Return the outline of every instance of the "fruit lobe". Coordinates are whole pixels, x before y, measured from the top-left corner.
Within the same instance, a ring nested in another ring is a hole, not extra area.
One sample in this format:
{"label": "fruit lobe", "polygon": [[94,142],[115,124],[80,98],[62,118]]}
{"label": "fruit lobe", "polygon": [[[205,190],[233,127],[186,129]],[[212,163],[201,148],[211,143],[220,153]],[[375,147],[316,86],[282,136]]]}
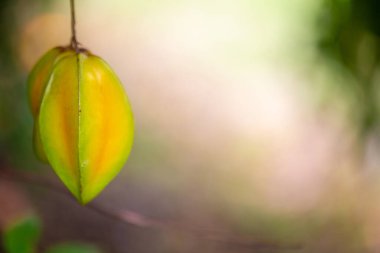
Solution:
{"label": "fruit lobe", "polygon": [[61,52],[61,48],[57,47],[50,50],[41,57],[33,68],[28,78],[28,93],[29,105],[31,109],[33,117],[36,117],[38,114],[39,108],[42,98],[42,96],[46,86],[55,61]]}
{"label": "fruit lobe", "polygon": [[68,48],[60,47],[55,47],[44,54],[34,67],[31,72],[28,78],[28,97],[29,105],[31,109],[33,117],[35,121],[33,128],[33,143],[34,151],[38,159],[43,162],[48,163],[47,158],[42,146],[40,135],[39,126],[38,120],[35,119],[38,118],[40,105],[43,97],[44,92],[56,62],[61,58],[65,56],[74,54],[76,53]]}

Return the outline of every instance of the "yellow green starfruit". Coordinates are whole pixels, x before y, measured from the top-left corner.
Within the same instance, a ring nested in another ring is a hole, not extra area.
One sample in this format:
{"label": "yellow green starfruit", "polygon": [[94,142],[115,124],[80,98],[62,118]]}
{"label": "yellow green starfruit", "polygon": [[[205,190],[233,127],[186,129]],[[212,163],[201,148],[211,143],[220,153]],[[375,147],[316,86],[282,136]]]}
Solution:
{"label": "yellow green starfruit", "polygon": [[46,159],[61,180],[80,203],[86,204],[99,194],[118,173],[122,168],[128,157],[132,146],[134,130],[132,112],[127,96],[119,79],[106,62],[86,50],[74,51],[69,49],[58,52],[54,49],[45,55],[37,64],[35,73],[36,77],[29,79],[41,81],[33,81],[34,85],[30,85],[30,103],[35,120],[35,129],[39,138],[41,151],[46,155]]}

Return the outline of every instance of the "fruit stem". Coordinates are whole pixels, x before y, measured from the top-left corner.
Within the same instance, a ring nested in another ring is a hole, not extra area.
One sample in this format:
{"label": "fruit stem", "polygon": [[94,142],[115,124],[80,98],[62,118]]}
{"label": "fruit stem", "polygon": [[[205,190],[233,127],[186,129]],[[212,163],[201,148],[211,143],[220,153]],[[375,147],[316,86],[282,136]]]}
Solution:
{"label": "fruit stem", "polygon": [[72,31],[71,43],[70,43],[72,48],[78,53],[79,52],[79,48],[78,44],[79,44],[77,40],[76,33],[76,28],[75,5],[75,0],[70,0],[71,16],[71,33]]}

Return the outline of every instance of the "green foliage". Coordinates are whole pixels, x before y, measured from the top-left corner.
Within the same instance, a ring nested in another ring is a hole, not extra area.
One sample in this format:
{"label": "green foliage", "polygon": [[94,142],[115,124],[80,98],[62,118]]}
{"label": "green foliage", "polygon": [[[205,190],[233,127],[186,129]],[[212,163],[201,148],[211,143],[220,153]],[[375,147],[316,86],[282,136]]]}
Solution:
{"label": "green foliage", "polygon": [[[40,238],[41,232],[41,223],[38,217],[31,215],[18,220],[6,229],[4,232],[2,240],[4,249],[6,253],[37,253],[37,245]],[[94,246],[80,243],[65,243],[56,245],[48,249],[45,253],[102,253],[99,249]]]}
{"label": "green foliage", "polygon": [[15,168],[32,168],[36,164],[33,164],[34,158],[32,154],[31,137],[30,125],[32,121],[26,102],[26,91],[24,74],[20,68],[20,64],[17,60],[17,53],[13,34],[18,29],[15,22],[9,20],[16,20],[16,14],[15,7],[18,1],[6,0],[2,0],[0,6],[0,31],[2,35],[0,42],[0,134],[0,161],[8,163]]}
{"label": "green foliage", "polygon": [[322,56],[332,61],[334,65],[341,69],[340,74],[352,80],[351,82],[337,82],[336,84],[341,85],[342,94],[338,95],[345,97],[352,113],[348,116],[352,119],[352,124],[362,139],[365,140],[371,133],[376,132],[380,125],[380,104],[378,98],[380,91],[378,84],[377,70],[380,63],[380,19],[378,14],[380,9],[380,2],[376,0],[324,0],[324,5],[317,20],[317,24],[319,36],[317,47]]}
{"label": "green foliage", "polygon": [[66,244],[61,244],[53,247],[46,251],[48,252],[45,253],[100,253],[100,251],[95,247],[90,245],[75,243],[64,243]]}
{"label": "green foliage", "polygon": [[4,247],[7,253],[31,253],[36,252],[36,248],[41,232],[41,226],[40,222],[38,218],[34,216],[28,216],[13,224],[5,231],[3,237],[3,241]]}

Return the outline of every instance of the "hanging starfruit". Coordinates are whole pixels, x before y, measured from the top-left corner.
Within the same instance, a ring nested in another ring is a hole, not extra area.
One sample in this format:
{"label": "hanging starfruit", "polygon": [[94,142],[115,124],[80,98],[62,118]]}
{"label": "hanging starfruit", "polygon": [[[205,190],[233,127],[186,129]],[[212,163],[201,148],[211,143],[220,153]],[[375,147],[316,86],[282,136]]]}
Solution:
{"label": "hanging starfruit", "polygon": [[100,58],[85,50],[77,50],[57,48],[50,51],[39,61],[31,74],[29,85],[30,102],[35,121],[36,136],[35,143],[36,151],[40,148],[41,154],[45,154],[48,162],[69,190],[81,204],[86,204],[99,194],[118,173],[128,158],[132,145],[134,128],[131,109],[128,99],[121,83],[110,67]]}

